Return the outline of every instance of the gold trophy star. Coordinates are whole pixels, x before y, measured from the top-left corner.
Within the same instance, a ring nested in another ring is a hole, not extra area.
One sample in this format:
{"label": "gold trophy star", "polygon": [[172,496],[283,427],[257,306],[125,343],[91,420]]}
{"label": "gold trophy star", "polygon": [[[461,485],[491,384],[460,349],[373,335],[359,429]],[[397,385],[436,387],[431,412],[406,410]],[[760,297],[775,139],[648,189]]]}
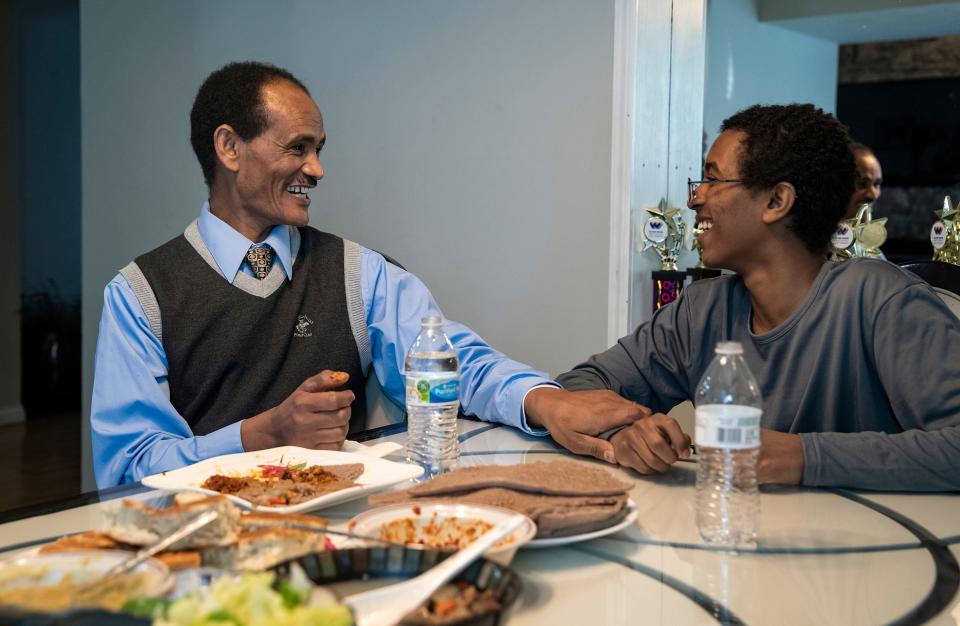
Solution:
{"label": "gold trophy star", "polygon": [[[686,225],[683,219],[681,209],[674,207],[669,207],[665,198],[659,202],[657,207],[652,207],[645,209],[650,216],[644,229],[651,231],[644,233],[641,253],[653,248],[661,260],[661,269],[676,271],[679,253],[682,247]],[[651,221],[657,229],[655,230],[651,227]]]}
{"label": "gold trophy star", "polygon": [[887,236],[885,225],[887,218],[872,219],[872,204],[863,204],[855,217],[855,222],[852,226],[855,236],[854,252],[856,256],[884,258],[879,248],[885,241]]}
{"label": "gold trophy star", "polygon": [[840,224],[848,227],[853,235],[853,244],[842,250],[834,249],[835,258],[846,260],[854,257],[885,258],[879,248],[886,240],[887,235],[885,226],[887,218],[872,219],[872,204],[866,203],[861,205],[855,217],[841,220]]}
{"label": "gold trophy star", "polygon": [[942,209],[933,212],[938,216],[941,221],[954,221],[960,212],[960,208],[952,206],[951,200],[950,196],[945,196]]}
{"label": "gold trophy star", "polygon": [[941,235],[942,248],[934,248],[933,260],[960,265],[960,223],[956,220],[960,212],[960,207],[952,204],[950,196],[945,196],[942,209],[933,212],[940,218],[934,225],[931,232],[931,243],[934,239],[933,231],[942,228],[941,232],[945,231],[945,235]]}

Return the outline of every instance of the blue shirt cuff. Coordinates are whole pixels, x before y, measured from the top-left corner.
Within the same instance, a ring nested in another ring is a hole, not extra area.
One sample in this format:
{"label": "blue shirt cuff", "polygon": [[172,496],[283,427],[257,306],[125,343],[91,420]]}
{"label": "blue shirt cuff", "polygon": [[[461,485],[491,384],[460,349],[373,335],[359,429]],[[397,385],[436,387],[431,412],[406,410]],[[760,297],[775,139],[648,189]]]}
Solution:
{"label": "blue shirt cuff", "polygon": [[201,460],[215,456],[245,452],[242,445],[241,432],[241,426],[244,419],[222,428],[207,435],[197,437],[198,445],[198,455]]}
{"label": "blue shirt cuff", "polygon": [[526,418],[524,406],[526,397],[532,390],[540,388],[553,388],[562,389],[560,385],[551,381],[535,383],[524,391],[520,405],[520,412],[519,427],[526,433],[537,436],[548,436],[549,432],[547,429],[533,428],[528,425]]}

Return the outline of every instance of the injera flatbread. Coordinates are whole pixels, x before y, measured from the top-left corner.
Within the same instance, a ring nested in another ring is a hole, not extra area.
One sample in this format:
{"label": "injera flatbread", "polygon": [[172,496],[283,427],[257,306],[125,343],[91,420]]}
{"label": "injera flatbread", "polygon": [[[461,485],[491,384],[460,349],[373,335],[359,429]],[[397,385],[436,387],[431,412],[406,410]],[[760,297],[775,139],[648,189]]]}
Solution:
{"label": "injera flatbread", "polygon": [[518,491],[550,495],[582,496],[613,495],[625,492],[631,488],[631,484],[618,480],[603,469],[567,460],[503,466],[496,465],[465,467],[443,474],[410,489],[410,493],[416,497],[435,496],[484,488],[503,487]]}

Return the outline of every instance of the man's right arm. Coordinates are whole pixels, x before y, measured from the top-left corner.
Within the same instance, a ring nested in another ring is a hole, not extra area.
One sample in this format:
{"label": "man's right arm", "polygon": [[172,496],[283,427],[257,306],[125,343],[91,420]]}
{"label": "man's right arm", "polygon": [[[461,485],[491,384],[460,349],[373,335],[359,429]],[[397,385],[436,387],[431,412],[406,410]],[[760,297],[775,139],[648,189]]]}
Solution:
{"label": "man's right arm", "polygon": [[101,488],[137,481],[148,475],[177,468],[217,455],[241,452],[240,421],[204,436],[194,436],[189,426],[169,401],[167,359],[160,340],[152,332],[142,306],[125,279],[118,274],[106,287],[95,360],[95,371],[91,411],[92,447],[97,484]]}

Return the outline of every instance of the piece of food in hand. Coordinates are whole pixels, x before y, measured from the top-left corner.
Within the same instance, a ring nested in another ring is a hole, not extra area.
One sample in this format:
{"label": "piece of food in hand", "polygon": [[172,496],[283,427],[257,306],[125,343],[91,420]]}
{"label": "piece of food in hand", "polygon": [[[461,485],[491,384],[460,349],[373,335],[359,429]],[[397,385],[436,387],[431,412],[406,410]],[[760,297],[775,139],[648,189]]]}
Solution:
{"label": "piece of food in hand", "polygon": [[341,386],[347,383],[349,379],[349,373],[339,371],[335,371],[330,373],[330,379],[331,385],[336,386]]}
{"label": "piece of food in hand", "polygon": [[207,548],[202,551],[202,561],[204,565],[213,566],[236,571],[257,571],[265,569],[282,562],[324,549],[324,535],[315,532],[275,526],[242,532],[238,535],[235,542],[229,545]]}
{"label": "piece of food in hand", "polygon": [[260,466],[246,475],[230,476],[219,474],[211,476],[203,482],[202,487],[228,495],[234,495],[259,506],[289,506],[356,485],[354,480],[363,474],[364,468],[362,463],[322,466],[316,465],[308,466],[304,464],[283,466],[271,465]]}
{"label": "piece of food in hand", "polygon": [[170,547],[173,551],[229,544],[235,542],[239,516],[239,511],[225,496],[208,496],[186,504],[161,509],[135,501],[125,500],[105,512],[106,524],[103,532],[118,541],[141,546],[151,544],[169,535],[201,514],[210,510],[216,510],[219,515],[214,521]]}

